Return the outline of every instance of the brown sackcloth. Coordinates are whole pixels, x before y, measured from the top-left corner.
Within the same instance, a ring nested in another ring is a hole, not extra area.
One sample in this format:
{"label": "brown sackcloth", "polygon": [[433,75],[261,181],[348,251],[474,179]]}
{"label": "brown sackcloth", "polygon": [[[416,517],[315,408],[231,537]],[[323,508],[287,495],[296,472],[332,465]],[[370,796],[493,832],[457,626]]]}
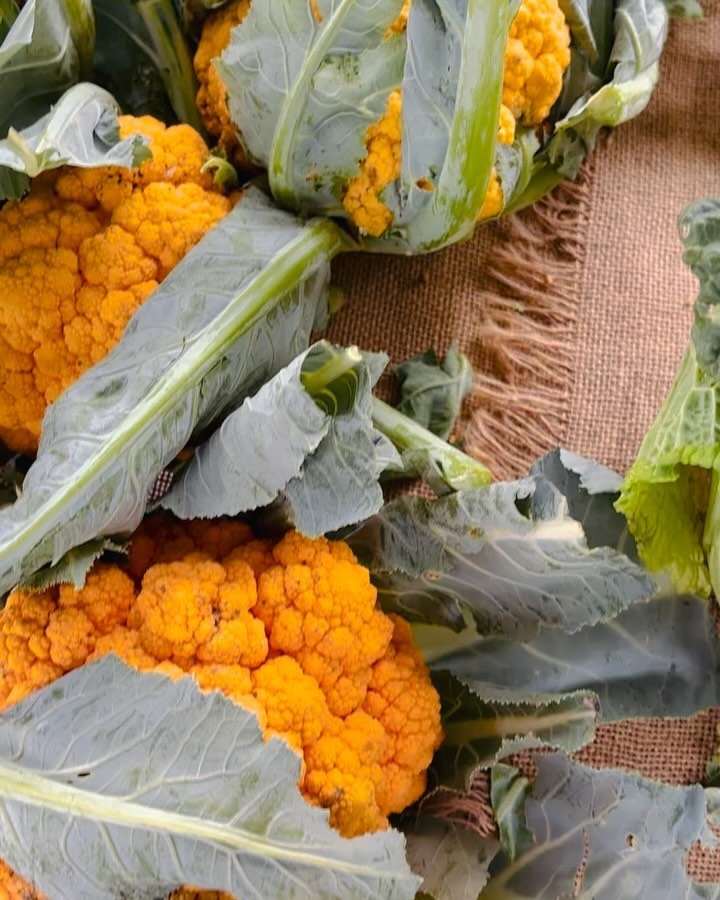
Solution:
{"label": "brown sackcloth", "polygon": [[[502,477],[525,473],[528,462],[550,447],[562,444],[622,471],[631,463],[641,438],[656,413],[688,340],[696,283],[682,263],[675,219],[688,201],[720,193],[720,0],[706,0],[704,22],[673,23],[662,65],[660,86],[648,109],[598,148],[578,183],[558,189],[548,201],[508,222],[483,228],[472,242],[428,258],[400,259],[353,257],[339,261],[335,277],[349,300],[332,329],[332,339],[388,351],[395,363],[433,344],[441,351],[454,342],[469,355],[479,376],[459,432],[468,447]],[[719,710],[687,720],[636,722],[601,727],[595,743],[578,755],[589,764],[626,767],[676,784],[699,780],[715,744]],[[692,873],[702,880],[720,880],[720,856],[699,851],[691,857]]]}

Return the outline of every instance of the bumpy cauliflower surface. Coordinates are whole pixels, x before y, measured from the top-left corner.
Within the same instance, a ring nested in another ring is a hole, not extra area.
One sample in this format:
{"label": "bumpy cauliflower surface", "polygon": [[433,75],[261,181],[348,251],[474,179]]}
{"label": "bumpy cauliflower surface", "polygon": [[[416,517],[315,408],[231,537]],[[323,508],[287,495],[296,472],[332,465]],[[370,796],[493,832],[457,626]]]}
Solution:
{"label": "bumpy cauliflower surface", "polygon": [[442,738],[439,699],[405,621],[380,612],[369,574],[346,544],[289,533],[277,543],[255,540],[246,525],[224,520],[181,523],[161,513],[148,518],[135,536],[126,565],[95,564],[82,590],[66,585],[34,593],[14,590],[0,616],[0,709],[6,708],[76,667],[112,652],[137,669],[161,672],[174,679],[190,672],[203,690],[219,689],[234,701],[254,710],[266,735],[280,735],[303,759],[300,787],[309,802],[328,809],[331,824],[347,837],[388,827],[387,817],[416,801],[425,789],[427,769]]}
{"label": "bumpy cauliflower surface", "polygon": [[[513,143],[516,122],[529,127],[541,125],[547,118],[562,89],[563,76],[570,62],[570,32],[557,0],[524,0],[512,24],[505,53],[503,96],[498,138],[501,143]],[[401,90],[391,91],[383,117],[368,128],[365,137],[365,156],[359,162],[358,173],[346,186],[342,202],[350,218],[362,234],[379,237],[392,225],[393,215],[382,199],[383,191],[399,177],[401,169]],[[238,140],[227,107],[225,88],[212,62],[228,44],[232,28],[241,22],[249,8],[249,0],[235,0],[206,20],[195,60],[200,86],[198,104],[206,126],[231,153]],[[493,171],[480,218],[488,218],[501,212],[503,205],[502,185]],[[402,32],[407,24],[410,0],[406,1],[398,18],[388,31],[388,36]]]}
{"label": "bumpy cauliflower surface", "polygon": [[211,175],[200,172],[210,153],[201,136],[187,125],[167,127],[151,117],[125,117],[120,118],[122,136],[138,133],[148,136],[153,157],[135,170],[113,167],[90,169],[60,168],[34,179],[29,194],[18,202],[7,202],[0,210],[0,438],[12,449],[28,453],[36,450],[45,409],[61,392],[114,346],[134,312],[195,243],[229,211],[232,202],[214,188]]}

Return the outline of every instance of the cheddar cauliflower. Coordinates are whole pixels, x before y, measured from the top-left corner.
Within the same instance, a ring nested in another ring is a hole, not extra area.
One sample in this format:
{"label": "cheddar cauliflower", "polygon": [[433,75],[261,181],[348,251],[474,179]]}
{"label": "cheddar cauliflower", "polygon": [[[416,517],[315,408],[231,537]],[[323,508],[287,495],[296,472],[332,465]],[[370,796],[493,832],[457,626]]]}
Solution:
{"label": "cheddar cauliflower", "polygon": [[[506,48],[502,104],[498,138],[500,143],[513,143],[516,123],[531,127],[541,126],[561,92],[564,74],[570,63],[570,33],[558,0],[524,0],[511,26]],[[365,156],[359,163],[358,174],[344,187],[343,204],[349,217],[361,233],[376,237],[385,233],[393,223],[393,213],[382,200],[383,191],[400,176],[402,135],[401,122],[402,97],[400,88],[390,92],[383,117],[368,128],[365,137]],[[232,152],[237,144],[237,133],[232,123],[226,100],[226,91],[212,61],[228,45],[231,30],[242,21],[250,6],[249,0],[235,0],[206,20],[195,61],[200,86],[198,103],[205,125],[227,151]],[[501,212],[504,201],[501,182],[493,171],[480,218],[488,218]],[[388,37],[406,29],[410,0],[406,1],[398,18],[388,31]],[[432,188],[428,182],[418,187]]]}
{"label": "cheddar cauliflower", "polygon": [[82,589],[64,585],[36,593],[14,590],[0,616],[0,709],[18,701],[76,667],[112,651],[135,668],[160,672],[174,678],[190,672],[203,690],[219,689],[233,700],[255,710],[265,733],[281,736],[303,759],[300,787],[308,800],[329,810],[331,824],[348,837],[387,827],[387,817],[413,803],[424,791],[428,767],[442,737],[439,699],[405,621],[381,613],[368,571],[358,563],[346,544],[289,533],[277,543],[255,540],[247,527],[231,521],[180,523],[163,514],[150,517],[136,534],[126,566],[96,564]]}
{"label": "cheddar cauliflower", "polygon": [[187,125],[167,127],[151,117],[120,117],[122,136],[139,132],[150,139],[151,158],[135,170],[112,167],[89,169],[60,168],[34,179],[27,197],[0,208],[0,438],[15,451],[32,452],[36,449],[45,409],[62,391],[115,346],[133,313],[198,240],[228,212],[232,202],[214,188],[212,176],[201,171],[210,154],[201,136]]}

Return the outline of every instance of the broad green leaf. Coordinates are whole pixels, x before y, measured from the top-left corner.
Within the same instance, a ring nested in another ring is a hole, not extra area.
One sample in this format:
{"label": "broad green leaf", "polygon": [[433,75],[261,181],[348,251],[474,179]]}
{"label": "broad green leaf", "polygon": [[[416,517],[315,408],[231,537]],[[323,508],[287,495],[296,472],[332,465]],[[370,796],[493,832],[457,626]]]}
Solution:
{"label": "broad green leaf", "polygon": [[94,79],[114,95],[125,112],[137,115],[153,115],[167,123],[175,121],[186,122],[202,132],[203,128],[195,101],[197,86],[190,48],[184,32],[182,19],[173,0],[92,0],[98,29],[93,70]]}
{"label": "broad green leaf", "polygon": [[614,507],[622,486],[622,477],[609,469],[564,449],[552,451],[532,465],[530,472],[542,476],[556,487],[567,500],[569,515],[582,525],[590,548],[608,546],[616,548],[637,562],[637,551],[626,520]]}
{"label": "broad green leaf", "polygon": [[490,483],[493,474],[481,463],[470,457],[455,446],[443,440],[407,416],[375,397],[373,404],[373,420],[376,427],[391,440],[401,455],[400,461],[391,461],[384,474],[389,478],[422,477],[439,494],[451,491],[471,490]]}
{"label": "broad green leaf", "polygon": [[405,497],[389,504],[351,539],[354,547],[371,569],[384,607],[399,612],[412,621],[443,625],[460,631],[472,616],[479,632],[521,639],[530,637],[542,628],[558,628],[570,632],[612,617],[633,604],[648,599],[656,590],[653,579],[625,556],[610,548],[588,549],[582,527],[567,514],[566,500],[550,483],[537,477],[516,482],[501,483],[428,501],[419,497]]}
{"label": "broad green leaf", "polygon": [[70,88],[50,111],[35,123],[20,131],[11,128],[6,137],[0,141],[0,199],[21,197],[27,190],[31,178],[43,172],[66,164],[78,167],[92,167],[114,165],[129,167],[137,165],[150,156],[145,139],[138,135],[120,140],[118,117],[118,107],[113,97],[101,88],[88,83],[82,83]]}
{"label": "broad green leaf", "polygon": [[452,430],[464,399],[472,389],[473,371],[468,358],[452,346],[441,362],[434,349],[418,354],[395,368],[395,375],[400,385],[401,397],[398,407],[400,411],[441,438],[447,440]]}
{"label": "broad green leaf", "polygon": [[498,841],[490,837],[483,837],[459,826],[437,821],[422,815],[403,829],[406,838],[408,862],[413,872],[423,879],[419,896],[428,896],[435,900],[475,900],[487,881],[489,867],[499,848]]}
{"label": "broad green leaf", "polygon": [[312,326],[324,316],[328,261],[346,242],[341,233],[329,221],[300,222],[275,208],[254,188],[173,270],[136,313],[116,348],[61,395],[46,413],[37,460],[26,476],[21,498],[12,506],[0,510],[0,590],[5,590],[44,565],[56,562],[69,550],[97,537],[132,532],[141,520],[154,478],[194,436],[198,435],[249,396],[307,346]]}
{"label": "broad green leaf", "polygon": [[523,809],[526,823],[535,843],[521,851],[514,861],[496,869],[479,900],[555,900],[567,897],[592,898],[596,900],[679,898],[717,897],[720,885],[699,885],[692,882],[685,870],[685,857],[693,841],[709,836],[705,826],[706,804],[702,787],[672,787],[615,769],[597,770],[575,763],[560,753],[536,756],[537,776]]}
{"label": "broad green leaf", "polygon": [[641,717],[683,717],[720,704],[720,643],[707,601],[693,597],[662,597],[631,607],[609,621],[597,623],[571,635],[557,630],[545,630],[523,643],[501,638],[480,638],[469,632],[454,635],[446,630],[419,626],[416,640],[433,670],[448,671],[467,684],[479,696],[530,697],[528,690],[547,696],[559,696],[580,691],[591,691],[599,697],[602,722]]}
{"label": "broad green leaf", "polygon": [[418,881],[411,873],[404,858],[404,840],[398,832],[388,831],[347,841],[329,827],[327,812],[305,803],[297,786],[302,761],[283,740],[263,740],[255,715],[216,692],[204,695],[189,676],[175,683],[165,676],[134,671],[111,655],[71,673],[4,713],[0,730],[0,808],[4,824],[0,834],[0,856],[49,897],[81,897],[85,900],[100,900],[112,896],[151,898],[164,896],[183,883],[243,896],[314,898],[413,898]]}
{"label": "broad green leaf", "polygon": [[677,591],[709,595],[712,579],[720,587],[719,569],[714,566],[714,577],[709,571],[706,551],[718,543],[711,538],[711,547],[707,546],[706,517],[712,534],[713,516],[707,517],[711,496],[712,472],[717,468],[720,457],[720,394],[717,383],[703,372],[696,361],[694,348],[690,345],[657,417],[644,438],[637,457],[626,478],[617,508],[626,518],[644,563],[651,571],[668,572]]}
{"label": "broad green leaf", "polygon": [[520,691],[494,692],[486,685],[465,684],[446,671],[433,672],[433,682],[441,698],[444,741],[433,759],[432,772],[438,785],[462,791],[467,790],[476,771],[491,766],[517,752],[548,746],[571,752],[579,749],[593,740],[598,712],[596,695],[589,691],[579,691],[569,694],[543,697],[530,681]]}
{"label": "broad green leaf", "polygon": [[27,0],[14,10],[18,14],[12,19],[13,11],[8,3],[1,21],[10,23],[10,28],[4,28],[0,48],[0,138],[4,138],[10,128],[21,130],[47,114],[51,106],[68,88],[89,75],[95,36],[94,20],[91,0]]}
{"label": "broad green leaf", "polygon": [[174,487],[161,504],[183,519],[234,515],[266,506],[281,496],[289,505],[293,524],[308,535],[324,534],[355,523],[377,512],[383,501],[378,479],[384,463],[378,462],[370,412],[372,387],[376,379],[358,349],[344,350],[322,342],[296,358],[229,415],[211,438],[197,449],[189,466],[176,478]]}
{"label": "broad green leaf", "polygon": [[88,573],[92,567],[105,553],[124,554],[128,553],[128,545],[123,542],[106,538],[99,538],[87,542],[69,551],[54,565],[45,566],[22,581],[20,585],[22,589],[39,591],[60,584],[71,584],[80,589],[84,584]]}

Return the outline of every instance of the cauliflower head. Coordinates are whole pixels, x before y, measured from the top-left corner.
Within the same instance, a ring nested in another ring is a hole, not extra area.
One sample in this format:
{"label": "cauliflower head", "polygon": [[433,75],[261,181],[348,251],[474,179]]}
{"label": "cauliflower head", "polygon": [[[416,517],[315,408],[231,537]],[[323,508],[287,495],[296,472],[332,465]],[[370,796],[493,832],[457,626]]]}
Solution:
{"label": "cauliflower head", "polygon": [[133,667],[177,678],[191,673],[202,690],[220,690],[232,700],[256,712],[265,735],[283,738],[302,759],[300,787],[308,801],[328,809],[331,824],[347,837],[387,827],[389,814],[401,811],[423,795],[429,763],[442,738],[439,699],[405,621],[382,613],[367,569],[359,564],[347,544],[289,533],[277,542],[256,540],[245,525],[226,520],[181,523],[162,513],[147,518],[135,536],[126,565],[95,564],[81,590],[67,584],[39,592],[13,591],[0,615],[0,709],[6,708],[69,671],[112,651]]}
{"label": "cauliflower head", "polygon": [[[505,52],[503,90],[498,136],[499,143],[513,144],[517,123],[530,127],[543,125],[561,92],[564,74],[570,63],[570,32],[558,0],[524,0],[511,26]],[[400,177],[402,133],[401,121],[402,103],[401,89],[390,92],[384,113],[379,121],[370,125],[365,134],[365,155],[358,163],[358,172],[345,187],[343,204],[350,219],[362,234],[379,238],[393,223],[393,214],[381,197],[385,189]],[[229,154],[235,152],[237,137],[226,102],[226,90],[213,64],[229,42],[231,29],[241,23],[249,8],[249,0],[235,0],[206,19],[195,59],[195,65],[200,85],[198,104],[205,125]],[[493,170],[479,219],[487,219],[502,212],[504,201],[500,180]],[[388,37],[403,32],[407,25],[410,0],[406,1],[396,21],[388,31]],[[417,186],[430,190],[430,183]]]}
{"label": "cauliflower head", "polygon": [[93,169],[61,168],[34,178],[29,194],[20,201],[6,203],[0,210],[0,438],[13,450],[30,453],[37,448],[43,416],[48,405],[87,369],[105,356],[116,344],[134,312],[181,259],[231,209],[231,201],[215,188],[211,175],[201,171],[210,153],[201,136],[186,124],[168,127],[151,117],[124,117],[120,117],[121,135],[140,133],[149,138],[152,157],[136,169],[102,167]]}

